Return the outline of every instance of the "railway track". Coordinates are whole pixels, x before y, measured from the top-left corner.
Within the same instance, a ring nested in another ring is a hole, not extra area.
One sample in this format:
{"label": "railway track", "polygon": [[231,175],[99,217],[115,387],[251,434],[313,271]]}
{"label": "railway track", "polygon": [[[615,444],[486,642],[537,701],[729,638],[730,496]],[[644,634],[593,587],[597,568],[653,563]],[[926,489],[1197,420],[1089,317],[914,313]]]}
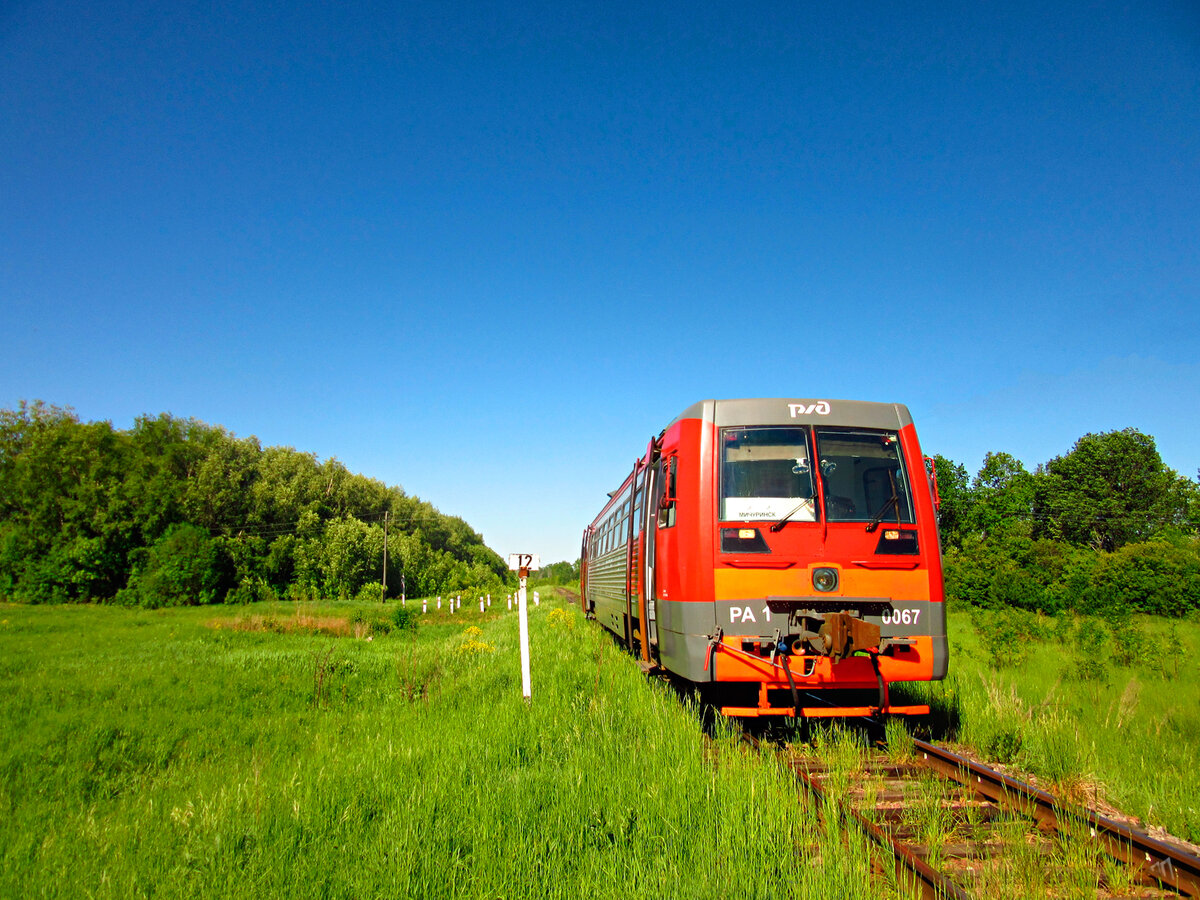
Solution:
{"label": "railway track", "polygon": [[935,745],[913,739],[911,752],[871,751],[853,766],[830,765],[809,754],[785,751],[788,764],[822,811],[864,831],[878,847],[877,865],[893,868],[896,882],[917,887],[925,898],[972,898],[1046,896],[1125,897],[1146,898],[1200,896],[1200,857],[1090,810],[1065,806],[1046,792]]}

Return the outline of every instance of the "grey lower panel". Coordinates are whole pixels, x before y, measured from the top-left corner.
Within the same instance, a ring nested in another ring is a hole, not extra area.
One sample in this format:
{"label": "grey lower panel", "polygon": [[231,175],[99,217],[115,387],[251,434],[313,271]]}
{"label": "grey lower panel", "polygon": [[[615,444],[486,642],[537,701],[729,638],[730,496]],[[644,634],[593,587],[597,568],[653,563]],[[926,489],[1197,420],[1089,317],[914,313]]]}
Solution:
{"label": "grey lower panel", "polygon": [[932,612],[932,620],[936,623],[937,629],[932,635],[933,643],[933,669],[930,680],[940,680],[945,678],[948,670],[948,641],[946,633],[946,612],[944,603],[930,604],[939,608]]}
{"label": "grey lower panel", "polygon": [[[713,680],[713,667],[710,662],[706,670],[710,647],[709,642],[719,625],[725,635],[761,636],[770,640],[777,629],[788,634],[788,615],[782,598],[758,599],[739,601],[719,601],[714,604],[658,600],[659,628],[658,657],[665,668],[691,681],[705,683]],[[941,602],[870,599],[876,605],[875,612],[861,599],[839,598],[828,601],[831,610],[863,608],[864,618],[879,625],[884,637],[913,637],[927,634],[932,638],[933,660],[932,680],[945,678],[948,667],[945,605]]]}
{"label": "grey lower panel", "polygon": [[705,669],[705,665],[710,648],[709,636],[705,635],[680,633],[660,630],[659,639],[659,662],[668,670],[688,680],[695,682],[710,682],[713,676],[713,665]]}
{"label": "grey lower panel", "polygon": [[[797,609],[814,609],[820,612],[855,610],[866,620],[880,626],[882,636],[899,638],[925,636],[931,637],[933,654],[931,680],[942,680],[948,671],[948,651],[945,604],[940,602],[881,598],[843,598],[771,597],[729,601],[718,601],[714,604],[674,604],[676,617],[690,628],[684,633],[693,637],[687,648],[692,652],[685,658],[681,651],[679,665],[699,666],[699,674],[686,676],[694,680],[710,681],[713,673],[703,671],[708,637],[719,627],[723,634],[773,639],[777,630],[785,636],[790,632],[789,611]],[[714,614],[711,619],[707,614],[710,609]]]}
{"label": "grey lower panel", "polygon": [[593,612],[597,621],[622,639],[626,638],[625,619],[626,609],[623,601],[618,602],[605,599],[596,600]]}
{"label": "grey lower panel", "polygon": [[712,665],[706,672],[705,664],[709,649],[709,641],[715,630],[714,607],[711,603],[682,602],[659,599],[656,603],[659,661],[669,670],[689,680],[697,682],[709,682],[712,678]]}
{"label": "grey lower panel", "polygon": [[714,606],[710,603],[674,601],[659,599],[656,604],[658,625],[660,629],[687,634],[702,634],[707,636],[713,633],[715,626]]}
{"label": "grey lower panel", "polygon": [[727,635],[761,636],[771,637],[777,629],[786,635],[789,631],[789,616],[799,610],[814,610],[820,614],[848,610],[857,611],[863,619],[880,626],[882,637],[909,637],[921,635],[945,635],[945,609],[943,603],[924,600],[907,600],[895,598],[774,597],[716,601],[715,606],[715,624]]}

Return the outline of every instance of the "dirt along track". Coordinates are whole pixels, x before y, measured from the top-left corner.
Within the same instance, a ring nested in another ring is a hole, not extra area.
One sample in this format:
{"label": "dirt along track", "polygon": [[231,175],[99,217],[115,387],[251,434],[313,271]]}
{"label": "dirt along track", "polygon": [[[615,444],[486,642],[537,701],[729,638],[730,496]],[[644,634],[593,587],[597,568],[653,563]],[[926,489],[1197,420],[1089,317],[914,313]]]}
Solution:
{"label": "dirt along track", "polygon": [[[786,744],[772,750],[781,754],[824,816],[837,815],[846,827],[863,830],[877,846],[876,874],[920,889],[922,896],[943,898],[1042,897],[1150,898],[1200,895],[1200,858],[1181,844],[1168,843],[1094,811],[1062,803],[1051,794],[933,744],[913,739],[903,747],[870,750],[849,764],[828,761],[799,744]],[[746,740],[766,753],[771,746],[747,734]]]}

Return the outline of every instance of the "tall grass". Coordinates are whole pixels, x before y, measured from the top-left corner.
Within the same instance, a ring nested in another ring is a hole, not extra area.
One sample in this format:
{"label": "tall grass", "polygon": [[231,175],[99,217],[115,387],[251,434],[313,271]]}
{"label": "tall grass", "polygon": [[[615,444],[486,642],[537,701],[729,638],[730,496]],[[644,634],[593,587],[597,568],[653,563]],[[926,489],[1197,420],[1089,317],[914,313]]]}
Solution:
{"label": "tall grass", "polygon": [[[868,881],[866,849],[797,803],[795,784],[780,766],[747,751],[727,729],[707,739],[694,713],[654,682],[576,611],[546,603],[531,612],[533,699],[521,700],[515,614],[431,615],[419,630],[350,628],[377,615],[379,606],[196,608],[144,611],[105,607],[0,607],[0,892],[0,896],[621,897],[643,892],[674,897],[874,897],[887,890]],[[343,619],[347,630],[320,627],[320,619]]]}
{"label": "tall grass", "polygon": [[1068,617],[1051,618],[1011,612],[952,611],[949,620],[951,661],[949,678],[940,684],[906,686],[897,696],[924,697],[934,706],[937,735],[962,741],[987,759],[1028,771],[1067,797],[1087,804],[1106,803],[1194,843],[1200,843],[1200,670],[1200,622],[1138,617],[1116,622]]}

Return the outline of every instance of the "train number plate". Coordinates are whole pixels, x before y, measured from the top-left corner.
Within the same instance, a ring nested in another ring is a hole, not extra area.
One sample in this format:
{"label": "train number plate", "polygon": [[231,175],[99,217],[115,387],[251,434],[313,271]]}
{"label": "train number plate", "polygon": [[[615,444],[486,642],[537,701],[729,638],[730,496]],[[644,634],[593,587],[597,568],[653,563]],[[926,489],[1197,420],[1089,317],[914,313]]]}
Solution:
{"label": "train number plate", "polygon": [[921,611],[919,608],[899,608],[888,611],[883,611],[881,619],[883,625],[895,625],[899,624],[908,625],[917,625]]}

